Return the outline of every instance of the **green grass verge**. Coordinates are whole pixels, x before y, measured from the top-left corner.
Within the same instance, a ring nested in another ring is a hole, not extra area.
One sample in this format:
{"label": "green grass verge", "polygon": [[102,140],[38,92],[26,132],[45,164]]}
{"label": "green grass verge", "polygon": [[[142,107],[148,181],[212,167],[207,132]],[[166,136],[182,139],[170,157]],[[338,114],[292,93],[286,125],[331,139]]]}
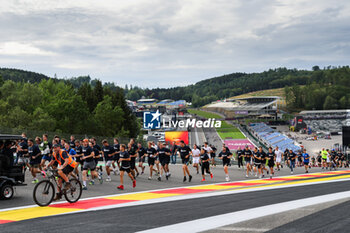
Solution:
{"label": "green grass verge", "polygon": [[[228,138],[237,139],[245,139],[246,137],[241,133],[239,129],[234,126],[230,124],[225,121],[222,121],[222,123],[221,128],[217,129],[217,131],[219,135],[222,139]],[[188,112],[191,114],[195,114],[197,115],[208,119],[209,118],[221,119],[222,118],[221,116],[214,113],[212,113],[204,111],[192,109],[188,109]]]}

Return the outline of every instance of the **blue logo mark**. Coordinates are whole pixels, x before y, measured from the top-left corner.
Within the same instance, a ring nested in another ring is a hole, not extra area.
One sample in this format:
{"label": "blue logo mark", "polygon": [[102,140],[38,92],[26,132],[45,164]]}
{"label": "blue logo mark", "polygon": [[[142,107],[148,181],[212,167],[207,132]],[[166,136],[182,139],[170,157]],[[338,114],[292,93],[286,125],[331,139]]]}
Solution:
{"label": "blue logo mark", "polygon": [[161,112],[160,114],[158,109],[156,112],[144,112],[143,121],[143,128],[146,129],[157,129],[161,128],[161,118],[160,120]]}

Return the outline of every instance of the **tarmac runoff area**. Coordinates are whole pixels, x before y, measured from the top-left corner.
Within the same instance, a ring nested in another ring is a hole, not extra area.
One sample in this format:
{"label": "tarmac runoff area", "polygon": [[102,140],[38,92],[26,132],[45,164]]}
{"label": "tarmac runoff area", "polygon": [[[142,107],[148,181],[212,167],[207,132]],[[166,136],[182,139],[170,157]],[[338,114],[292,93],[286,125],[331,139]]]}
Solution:
{"label": "tarmac runoff area", "polygon": [[[124,214],[142,214],[143,218],[139,220],[141,224],[135,224],[135,221],[122,224],[119,229],[124,232],[146,231],[154,232],[196,232],[208,230],[222,232],[228,229],[242,231],[244,227],[250,231],[261,221],[265,223],[258,228],[262,231],[276,229],[292,221],[297,221],[297,217],[290,216],[301,208],[309,208],[310,212],[304,210],[305,215],[316,213],[327,207],[324,203],[330,202],[335,203],[346,202],[350,196],[347,186],[350,176],[349,169],[329,172],[304,174],[291,176],[282,176],[271,179],[253,179],[197,185],[185,186],[174,188],[164,188],[156,190],[116,194],[90,198],[85,198],[74,204],[70,204],[63,202],[55,203],[49,207],[25,206],[0,210],[0,230],[6,232],[16,232],[26,230],[26,232],[41,232],[40,230],[50,226],[53,232],[61,232],[55,229],[65,230],[56,225],[63,221],[78,221],[82,223],[77,226],[72,226],[72,232],[90,229],[96,232],[104,232],[111,226],[103,215],[118,216],[114,221],[122,221]],[[275,214],[279,216],[278,224],[263,220]],[[157,214],[147,214],[150,207],[153,212],[157,208]],[[283,222],[283,213],[288,215]],[[245,221],[249,221],[248,225],[243,225]],[[105,226],[100,225],[105,221],[107,221]],[[146,225],[143,220],[148,220]],[[96,221],[101,221],[97,226]],[[32,224],[37,222],[39,225]]]}

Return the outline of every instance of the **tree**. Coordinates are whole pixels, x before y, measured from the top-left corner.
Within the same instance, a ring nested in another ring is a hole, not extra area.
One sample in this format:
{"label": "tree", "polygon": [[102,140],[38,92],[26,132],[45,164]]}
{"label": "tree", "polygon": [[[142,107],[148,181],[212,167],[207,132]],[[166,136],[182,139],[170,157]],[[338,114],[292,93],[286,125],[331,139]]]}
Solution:
{"label": "tree", "polygon": [[324,110],[336,109],[338,108],[338,104],[336,99],[328,95],[325,100],[323,107]]}
{"label": "tree", "polygon": [[112,100],[113,99],[109,96],[105,96],[103,100],[99,103],[94,111],[94,116],[97,123],[99,127],[99,134],[102,135],[111,136],[115,136],[120,129],[121,131],[124,120],[123,116],[124,114],[122,110],[119,106],[113,107]]}

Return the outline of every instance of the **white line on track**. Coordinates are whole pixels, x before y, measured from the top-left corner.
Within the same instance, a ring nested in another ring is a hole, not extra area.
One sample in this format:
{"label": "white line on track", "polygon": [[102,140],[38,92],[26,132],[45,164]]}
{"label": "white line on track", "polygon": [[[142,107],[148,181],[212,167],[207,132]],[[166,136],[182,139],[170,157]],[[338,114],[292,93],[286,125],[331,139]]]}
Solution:
{"label": "white line on track", "polygon": [[313,205],[322,204],[322,203],[334,201],[350,197],[350,190],[345,192],[341,192],[325,195],[285,202],[254,208],[219,215],[185,222],[162,227],[152,229],[139,232],[146,233],[163,233],[165,232],[170,233],[177,232],[186,233],[199,232],[214,229],[225,226],[249,220],[262,217],[292,210]]}

